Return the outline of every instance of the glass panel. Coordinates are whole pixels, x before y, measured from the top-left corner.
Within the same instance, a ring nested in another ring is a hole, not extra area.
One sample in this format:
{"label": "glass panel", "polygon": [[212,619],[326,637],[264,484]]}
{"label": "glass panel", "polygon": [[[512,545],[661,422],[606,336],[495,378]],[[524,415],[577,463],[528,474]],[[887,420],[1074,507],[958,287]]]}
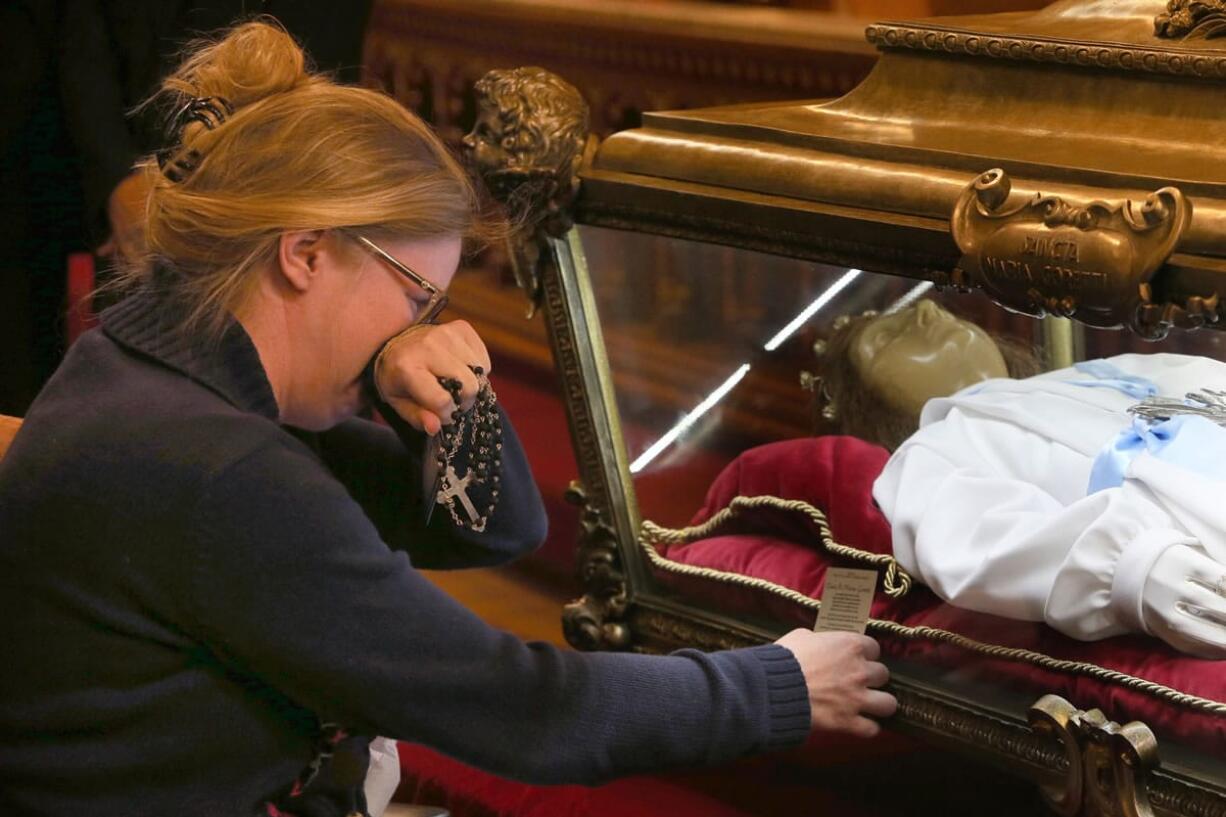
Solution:
{"label": "glass panel", "polygon": [[[814,344],[830,337],[840,316],[897,310],[921,297],[932,299],[957,316],[976,322],[995,337],[1041,352],[1043,322],[1006,312],[977,293],[939,292],[912,280],[647,235],[584,227],[581,231],[641,518],[675,529],[690,524],[720,471],[752,447],[788,440],[811,444],[822,420],[814,393],[800,388],[801,371],[831,378],[833,351],[815,355]],[[1222,716],[1201,703],[1173,702],[1149,685],[1101,681],[1083,667],[1059,671],[1036,664],[1035,654],[1109,669],[1212,701],[1226,701],[1226,662],[1197,659],[1146,635],[1124,635],[1092,641],[1077,640],[1044,624],[1046,584],[1026,603],[990,616],[985,610],[1013,592],[1060,548],[1036,540],[1033,553],[1013,554],[1001,570],[1000,583],[959,606],[945,603],[919,583],[901,600],[877,593],[873,616],[913,627],[920,625],[1013,649],[1004,659],[925,638],[882,639],[898,673],[947,687],[981,703],[1008,701],[1011,712],[1047,693],[1063,694],[1077,705],[1145,720],[1159,735],[1195,748],[1222,744]],[[781,516],[712,535],[681,547],[664,546],[668,556],[691,565],[747,574],[814,596],[828,565],[855,566],[824,553],[814,528],[780,510]],[[873,505],[871,487],[887,456],[879,450],[857,463],[850,458],[825,465],[825,510],[842,545],[888,553],[897,537]],[[1052,434],[1018,449],[1015,460],[1038,462],[1035,482],[1058,509],[1086,498],[1091,459],[1116,437],[1115,425],[1089,443],[1074,436],[1060,445],[1077,452],[1069,471],[1052,441],[1079,422],[1046,415]],[[750,621],[812,627],[813,610],[768,592],[738,590],[716,581],[654,571],[659,591]],[[1226,332],[1174,333],[1162,343],[1147,343],[1127,333],[1084,329],[1081,344],[1089,358],[1132,352],[1176,352],[1226,360]],[[796,472],[822,473],[820,462],[756,454],[739,462],[735,487],[742,493],[768,493],[798,484]],[[1007,513],[984,526],[979,499],[949,488],[930,500],[965,510],[965,528],[984,534],[956,546],[982,548],[1008,526]],[[1194,525],[1174,510],[1163,522],[1192,541]],[[1202,563],[1201,590],[1219,594],[1212,561]],[[1132,403],[1115,394],[1121,433],[1131,426],[1124,409]],[[1109,580],[1096,592],[1109,597],[1111,564],[1104,563]],[[1081,533],[1053,533],[1058,544]],[[1085,388],[1085,395],[1102,395],[1107,389]],[[1195,384],[1226,389],[1226,381]],[[756,491],[744,490],[752,470]],[[964,445],[954,438],[950,458]],[[980,566],[963,564],[967,576]],[[1226,538],[1210,529],[1202,536]]]}
{"label": "glass panel", "polygon": [[979,293],[936,292],[928,283],[706,244],[584,226],[581,235],[604,334],[631,471],[642,517],[667,526],[685,525],[701,505],[708,486],[721,469],[748,447],[814,434],[817,420],[813,395],[801,387],[801,371],[822,373],[813,344],[827,337],[836,318],[899,308],[921,297],[934,300],[954,314],[974,321],[990,332],[1033,347],[1041,343],[1039,321],[1000,310]]}

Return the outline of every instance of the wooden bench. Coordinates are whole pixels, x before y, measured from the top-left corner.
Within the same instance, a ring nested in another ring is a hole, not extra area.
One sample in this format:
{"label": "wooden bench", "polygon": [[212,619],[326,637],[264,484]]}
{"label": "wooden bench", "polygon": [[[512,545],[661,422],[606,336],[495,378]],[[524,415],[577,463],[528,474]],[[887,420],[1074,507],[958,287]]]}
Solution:
{"label": "wooden bench", "polygon": [[0,415],[0,459],[2,459],[12,441],[21,425],[22,420],[19,418]]}

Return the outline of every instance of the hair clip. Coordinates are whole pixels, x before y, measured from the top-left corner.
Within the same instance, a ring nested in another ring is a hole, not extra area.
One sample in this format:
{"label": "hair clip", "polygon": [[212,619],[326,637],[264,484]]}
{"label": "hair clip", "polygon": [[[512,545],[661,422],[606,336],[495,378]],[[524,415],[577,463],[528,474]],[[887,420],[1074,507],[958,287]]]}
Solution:
{"label": "hair clip", "polygon": [[182,152],[183,133],[187,126],[193,123],[199,123],[207,130],[212,130],[224,123],[234,110],[229,101],[221,97],[190,97],[168,118],[165,130],[165,147],[157,151],[155,155],[160,169],[169,180],[176,183],[184,181],[198,166],[202,157],[199,152],[193,149]]}

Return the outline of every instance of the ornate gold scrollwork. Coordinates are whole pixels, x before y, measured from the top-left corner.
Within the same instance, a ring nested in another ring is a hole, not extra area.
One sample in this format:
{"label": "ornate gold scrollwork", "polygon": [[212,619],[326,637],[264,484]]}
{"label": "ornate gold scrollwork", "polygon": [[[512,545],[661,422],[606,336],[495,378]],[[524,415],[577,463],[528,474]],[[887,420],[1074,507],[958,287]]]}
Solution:
{"label": "ornate gold scrollwork", "polygon": [[1173,39],[1198,37],[1211,38],[1226,33],[1226,0],[1171,0],[1165,12],[1157,15],[1154,20],[1155,36]]}
{"label": "ornate gold scrollwork", "polygon": [[1060,814],[1069,817],[1083,813],[1095,817],[1153,817],[1147,786],[1147,774],[1159,764],[1156,738],[1150,729],[1140,722],[1132,722],[1122,726],[1108,720],[1100,710],[1081,711],[1059,696],[1046,694],[1030,710],[1030,727],[1037,733],[1054,738],[1061,744],[1068,762],[1064,781],[1041,784],[1042,792],[1049,805]]}
{"label": "ornate gold scrollwork", "polygon": [[479,113],[474,128],[463,140],[472,163],[496,199],[504,205],[514,229],[510,240],[511,260],[517,283],[530,299],[529,315],[533,314],[541,301],[541,264],[548,238],[560,238],[574,225],[570,209],[579,188],[579,170],[595,151],[596,139],[589,133],[589,107],[576,89],[556,75],[539,67],[488,71],[475,85]]}
{"label": "ornate gold scrollwork", "polygon": [[1039,193],[1021,202],[1010,202],[1011,182],[1004,170],[994,169],[981,174],[964,189],[955,206],[951,222],[952,234],[963,254],[958,270],[950,277],[953,284],[978,286],[1007,308],[1040,317],[1049,313],[1107,329],[1126,325],[1151,340],[1164,336],[1171,325],[1193,328],[1218,319],[1216,296],[1190,298],[1184,305],[1154,303],[1150,281],[1175,249],[1191,218],[1191,204],[1176,187],[1162,187],[1139,203],[1132,200],[1075,202]]}
{"label": "ornate gold scrollwork", "polygon": [[620,650],[630,647],[630,630],[625,621],[627,609],[627,583],[622,569],[616,533],[601,511],[591,503],[580,484],[572,481],[565,498],[582,509],[579,548],[579,574],[586,593],[583,597],[563,607],[563,631],[568,642],[578,650]]}

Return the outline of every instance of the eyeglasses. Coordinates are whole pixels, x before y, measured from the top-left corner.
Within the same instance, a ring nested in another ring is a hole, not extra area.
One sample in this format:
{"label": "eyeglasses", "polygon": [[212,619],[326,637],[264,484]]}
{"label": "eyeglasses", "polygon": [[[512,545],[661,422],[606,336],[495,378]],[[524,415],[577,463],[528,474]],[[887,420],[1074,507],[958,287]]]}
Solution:
{"label": "eyeglasses", "polygon": [[390,266],[429,295],[429,299],[417,314],[413,325],[436,323],[438,317],[448,304],[448,295],[412,269],[395,258],[373,242],[361,235],[344,231],[370,252]]}

